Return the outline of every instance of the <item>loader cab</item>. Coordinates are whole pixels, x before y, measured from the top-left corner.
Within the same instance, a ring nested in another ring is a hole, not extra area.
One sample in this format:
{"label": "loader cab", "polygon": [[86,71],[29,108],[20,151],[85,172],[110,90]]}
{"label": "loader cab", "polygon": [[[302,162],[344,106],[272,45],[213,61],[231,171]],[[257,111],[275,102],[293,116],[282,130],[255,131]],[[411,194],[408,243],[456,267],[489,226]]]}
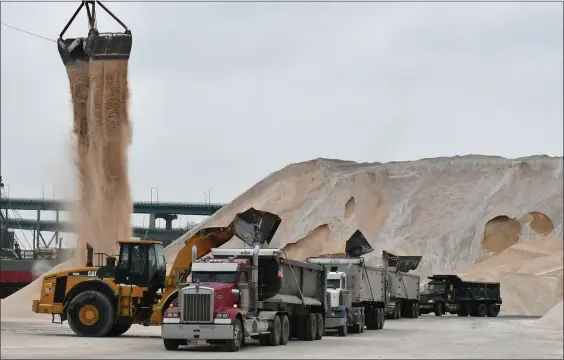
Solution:
{"label": "loader cab", "polygon": [[118,261],[115,272],[115,280],[117,284],[141,286],[158,289],[164,287],[164,282],[166,274],[166,263],[164,255],[164,251],[162,243],[157,241],[132,240],[130,241],[124,241],[120,242],[120,252]]}

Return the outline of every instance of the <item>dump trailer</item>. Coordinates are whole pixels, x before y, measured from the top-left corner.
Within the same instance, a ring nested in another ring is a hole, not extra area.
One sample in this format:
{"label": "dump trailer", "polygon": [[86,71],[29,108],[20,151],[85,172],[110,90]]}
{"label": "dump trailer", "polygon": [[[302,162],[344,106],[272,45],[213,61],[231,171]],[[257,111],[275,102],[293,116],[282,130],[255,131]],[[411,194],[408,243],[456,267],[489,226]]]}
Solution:
{"label": "dump trailer", "polygon": [[328,272],[327,277],[327,313],[325,321],[325,329],[337,329],[339,336],[347,336],[348,332],[360,333],[364,332],[365,327],[370,330],[379,330],[384,327],[385,317],[385,312],[389,299],[388,270],[387,266],[381,267],[374,267],[366,266],[361,256],[373,250],[361,232],[357,230],[346,242],[345,256],[325,255],[307,258],[307,262],[324,266]]}
{"label": "dump trailer", "polygon": [[[132,324],[151,325],[162,325],[164,311],[178,299],[178,285],[186,282],[193,265],[193,260],[209,254],[211,250],[224,244],[235,236],[252,245],[251,237],[269,243],[281,222],[280,216],[251,208],[238,214],[227,227],[214,227],[202,229],[186,240],[184,245],[178,253],[167,276],[165,260],[162,242],[143,240],[128,240],[118,241],[120,252],[117,258],[104,254],[98,254],[98,258],[105,259],[105,266],[94,266],[94,248],[88,246],[88,258],[86,267],[71,269],[47,274],[43,276],[41,291],[37,300],[33,300],[32,311],[36,313],[51,314],[53,323],[57,314],[61,323],[66,320],[76,335],[90,337],[119,336],[126,332]],[[197,247],[197,254],[192,254],[193,245]]]}
{"label": "dump trailer", "polygon": [[435,275],[428,277],[430,281],[426,285],[420,296],[420,314],[434,313],[437,317],[447,313],[456,314],[459,316],[495,317],[499,314],[502,301],[500,294],[500,283],[496,282],[487,282],[465,281],[456,275]]}
{"label": "dump trailer", "polygon": [[209,258],[194,262],[192,270],[192,283],[181,288],[177,306],[170,307],[165,313],[165,318],[161,327],[164,346],[167,350],[175,350],[181,345],[187,345],[195,341],[204,341],[211,344],[224,346],[227,351],[238,351],[245,342],[247,337],[258,339],[260,345],[274,346],[287,344],[290,339],[296,339],[308,341],[321,340],[324,331],[326,280],[326,273],[323,266],[287,259],[284,252],[278,249],[264,249],[258,244],[252,249],[213,249]]}
{"label": "dump trailer", "polygon": [[415,274],[409,274],[408,272],[416,269],[421,259],[421,256],[398,256],[388,252],[384,251],[383,259],[387,259],[388,271],[388,280],[390,287],[390,300],[386,309],[386,314],[388,318],[397,319],[401,317],[412,318],[417,318],[419,314],[420,286],[420,276]]}

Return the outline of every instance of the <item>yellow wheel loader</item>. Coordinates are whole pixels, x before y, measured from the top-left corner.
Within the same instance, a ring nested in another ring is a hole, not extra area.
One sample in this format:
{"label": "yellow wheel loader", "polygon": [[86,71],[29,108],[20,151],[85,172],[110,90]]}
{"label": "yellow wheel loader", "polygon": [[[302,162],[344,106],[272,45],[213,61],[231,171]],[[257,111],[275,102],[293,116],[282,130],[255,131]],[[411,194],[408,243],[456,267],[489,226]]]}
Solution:
{"label": "yellow wheel loader", "polygon": [[86,267],[62,271],[45,275],[43,277],[40,299],[33,301],[32,310],[36,313],[52,314],[52,321],[55,322],[55,315],[59,315],[61,323],[66,320],[75,334],[90,337],[119,336],[126,332],[132,324],[153,325],[160,325],[165,311],[177,298],[178,284],[185,283],[195,260],[209,253],[211,249],[221,246],[235,236],[251,246],[255,243],[270,243],[281,221],[277,215],[252,208],[236,215],[228,227],[214,227],[200,230],[193,236],[185,241],[183,248],[179,251],[170,272],[166,276],[166,265],[162,243],[157,241],[137,240],[119,241],[120,252],[118,258],[104,254],[96,254],[100,257],[105,257],[105,265],[100,267],[93,266],[93,247],[87,246],[88,258]]}

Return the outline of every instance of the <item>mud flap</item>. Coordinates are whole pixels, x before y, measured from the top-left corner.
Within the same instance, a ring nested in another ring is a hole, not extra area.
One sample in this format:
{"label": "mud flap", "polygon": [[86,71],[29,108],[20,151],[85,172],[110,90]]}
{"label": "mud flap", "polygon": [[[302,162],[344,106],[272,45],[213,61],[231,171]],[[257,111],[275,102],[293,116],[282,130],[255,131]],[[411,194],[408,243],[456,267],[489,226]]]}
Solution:
{"label": "mud flap", "polygon": [[267,212],[251,208],[241,213],[237,214],[234,220],[235,223],[234,230],[235,235],[251,247],[257,244],[261,246],[265,244],[269,244],[274,236],[281,222],[281,218],[277,215]]}

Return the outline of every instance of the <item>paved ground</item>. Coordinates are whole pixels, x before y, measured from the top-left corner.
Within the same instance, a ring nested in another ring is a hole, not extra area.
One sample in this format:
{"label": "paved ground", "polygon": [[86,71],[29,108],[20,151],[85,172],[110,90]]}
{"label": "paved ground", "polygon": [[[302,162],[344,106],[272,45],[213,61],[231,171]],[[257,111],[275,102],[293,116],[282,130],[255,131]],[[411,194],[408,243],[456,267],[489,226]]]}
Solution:
{"label": "paved ground", "polygon": [[173,352],[165,350],[159,337],[160,327],[135,327],[122,337],[109,339],[80,338],[72,334],[67,324],[61,325],[39,322],[1,321],[1,358],[153,358],[215,358],[219,357],[240,358],[397,358],[499,358],[563,358],[563,330],[550,330],[533,328],[534,318],[511,317],[485,318],[471,318],[423,316],[417,319],[387,320],[384,330],[367,332],[342,338],[331,334],[316,342],[291,341],[287,346],[261,347],[253,341],[238,353],[220,353],[218,348],[206,345],[185,347]]}

